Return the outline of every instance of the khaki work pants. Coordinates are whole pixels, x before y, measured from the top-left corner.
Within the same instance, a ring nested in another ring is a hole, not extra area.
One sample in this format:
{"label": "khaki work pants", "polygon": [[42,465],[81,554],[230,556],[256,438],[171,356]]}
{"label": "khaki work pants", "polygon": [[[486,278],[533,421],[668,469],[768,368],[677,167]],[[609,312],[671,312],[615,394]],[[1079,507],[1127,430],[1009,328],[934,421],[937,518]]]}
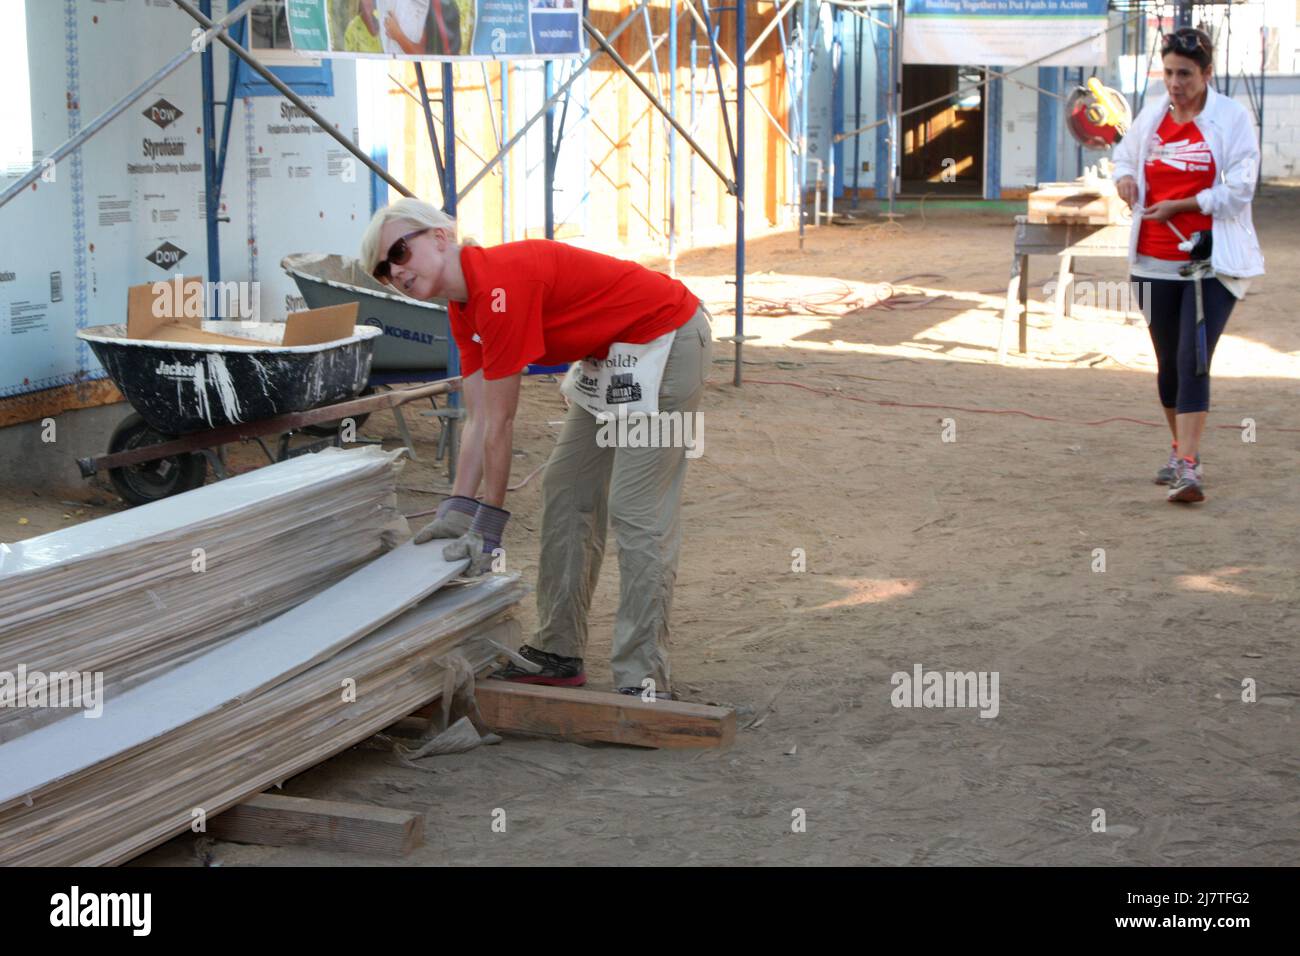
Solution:
{"label": "khaki work pants", "polygon": [[[657,692],[669,692],[669,620],[680,545],[680,499],[688,459],[685,447],[601,447],[596,440],[601,425],[591,413],[572,404],[544,474],[538,599],[539,629],[531,643],[536,649],[568,657],[583,657],[588,640],[588,615],[604,555],[607,524],[612,523],[618,547],[620,594],[613,639],[611,664],[615,687],[641,687],[643,678],[653,678]],[[702,307],[675,333],[659,392],[660,412],[696,413],[711,366],[712,338],[706,310]]]}

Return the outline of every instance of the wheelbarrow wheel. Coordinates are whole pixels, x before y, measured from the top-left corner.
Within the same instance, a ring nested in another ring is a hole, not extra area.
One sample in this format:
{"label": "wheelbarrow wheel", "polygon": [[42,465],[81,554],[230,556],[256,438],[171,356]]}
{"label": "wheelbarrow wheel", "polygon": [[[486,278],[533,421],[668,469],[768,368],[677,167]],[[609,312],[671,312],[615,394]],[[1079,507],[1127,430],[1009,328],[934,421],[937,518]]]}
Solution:
{"label": "wheelbarrow wheel", "polygon": [[[153,461],[110,469],[108,474],[111,484],[124,501],[133,506],[149,503],[202,486],[206,478],[207,462],[202,454],[182,453]],[[165,435],[153,429],[136,413],[132,413],[116,427],[110,441],[109,454],[131,450],[171,440],[174,436]]]}
{"label": "wheelbarrow wheel", "polygon": [[[336,421],[303,426],[302,431],[307,434],[317,437],[332,438],[338,433],[344,423],[340,420]],[[358,432],[370,416],[369,412],[351,416],[355,428]],[[369,397],[374,394],[374,387],[367,386],[357,397]]]}

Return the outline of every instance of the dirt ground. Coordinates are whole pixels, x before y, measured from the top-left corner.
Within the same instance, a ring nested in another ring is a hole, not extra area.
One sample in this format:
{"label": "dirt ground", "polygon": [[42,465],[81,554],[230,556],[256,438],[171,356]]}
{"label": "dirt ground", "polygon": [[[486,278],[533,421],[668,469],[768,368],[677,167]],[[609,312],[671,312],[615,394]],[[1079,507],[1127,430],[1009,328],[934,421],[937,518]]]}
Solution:
{"label": "dirt ground", "polygon": [[[1029,355],[998,364],[996,350],[1011,247],[1010,217],[927,208],[897,222],[810,229],[803,252],[791,233],[751,243],[749,294],[774,300],[861,295],[869,305],[840,315],[749,315],[743,389],[732,387],[731,345],[718,343],[705,412],[704,455],[690,465],[673,624],[673,687],[681,698],[734,705],[740,716],[736,745],[726,752],[659,752],[519,739],[408,769],[380,749],[356,748],[286,783],[285,792],[426,811],[428,843],[402,864],[1294,864],[1300,861],[1297,739],[1300,609],[1300,333],[1295,324],[1299,188],[1265,187],[1255,205],[1269,271],[1233,316],[1214,360],[1213,412],[1203,451],[1209,500],[1196,507],[1169,505],[1151,478],[1168,453],[1142,318],[1079,303],[1071,320],[1054,319],[1041,301],[1050,263],[1035,259]],[[923,669],[998,672],[1000,712],[988,720],[975,710],[894,708],[891,674]],[[145,855],[142,864],[332,864],[386,862],[301,849],[197,844],[187,835]],[[563,407],[554,380],[528,379],[516,428],[516,483],[546,460]],[[732,333],[730,248],[684,256],[678,271],[714,311],[716,336]],[[535,580],[540,477],[509,497],[508,557]],[[618,574],[611,536],[587,660],[592,687],[605,689]],[[8,494],[0,500],[0,528],[29,516],[21,537],[102,512]],[[403,471],[403,504],[409,513],[435,507],[446,476],[429,462]],[[1122,260],[1082,260],[1081,281],[1122,281]],[[362,430],[397,442],[391,419],[382,415]],[[506,833],[491,830],[495,808],[506,811]],[[1242,420],[1255,421],[1255,442],[1242,441]],[[527,635],[536,613],[527,601],[521,612]],[[806,814],[806,831],[791,832],[797,808]],[[417,433],[431,443],[435,426],[423,418]],[[796,548],[806,554],[806,572],[792,571]],[[1245,680],[1255,681],[1255,702],[1242,701]]]}

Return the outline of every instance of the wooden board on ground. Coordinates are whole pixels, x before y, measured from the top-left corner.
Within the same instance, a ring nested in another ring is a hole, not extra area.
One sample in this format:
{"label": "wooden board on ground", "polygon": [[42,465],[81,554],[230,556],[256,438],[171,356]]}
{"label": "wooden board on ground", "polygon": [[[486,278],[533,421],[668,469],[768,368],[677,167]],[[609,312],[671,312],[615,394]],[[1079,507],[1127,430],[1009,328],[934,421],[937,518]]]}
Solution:
{"label": "wooden board on ground", "polygon": [[400,856],[423,844],[425,816],[418,812],[341,802],[264,793],[252,797],[222,813],[208,823],[208,834],[218,839],[241,843],[278,846],[311,846],[326,850],[339,850]]}
{"label": "wooden board on ground", "polygon": [[732,709],[678,701],[644,701],[640,697],[615,693],[525,684],[490,679],[477,682],[475,695],[484,720],[495,732],[516,733],[578,741],[607,742],[645,747],[671,749],[727,747],[735,740],[736,714]]}

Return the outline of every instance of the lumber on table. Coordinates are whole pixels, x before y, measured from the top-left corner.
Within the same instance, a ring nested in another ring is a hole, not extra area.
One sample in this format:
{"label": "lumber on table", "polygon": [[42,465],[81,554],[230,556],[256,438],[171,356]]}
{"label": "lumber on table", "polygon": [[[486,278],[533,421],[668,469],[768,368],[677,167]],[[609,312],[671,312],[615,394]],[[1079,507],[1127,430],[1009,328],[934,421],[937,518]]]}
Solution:
{"label": "lumber on table", "polygon": [[1080,183],[1053,183],[1044,185],[1028,195],[1027,216],[1030,223],[1065,223],[1103,225],[1122,222],[1128,211],[1127,205],[1119,197],[1112,184],[1102,183],[1091,186]]}
{"label": "lumber on table", "polygon": [[493,730],[581,741],[605,742],[666,749],[727,747],[734,741],[737,720],[733,709],[685,702],[658,700],[649,703],[638,696],[578,689],[525,684],[489,679],[477,682],[475,694],[483,719]]}
{"label": "lumber on table", "polygon": [[350,803],[265,793],[252,797],[222,813],[209,822],[208,834],[218,839],[241,843],[279,846],[294,845],[386,855],[404,855],[424,843],[424,815],[416,812]]}

